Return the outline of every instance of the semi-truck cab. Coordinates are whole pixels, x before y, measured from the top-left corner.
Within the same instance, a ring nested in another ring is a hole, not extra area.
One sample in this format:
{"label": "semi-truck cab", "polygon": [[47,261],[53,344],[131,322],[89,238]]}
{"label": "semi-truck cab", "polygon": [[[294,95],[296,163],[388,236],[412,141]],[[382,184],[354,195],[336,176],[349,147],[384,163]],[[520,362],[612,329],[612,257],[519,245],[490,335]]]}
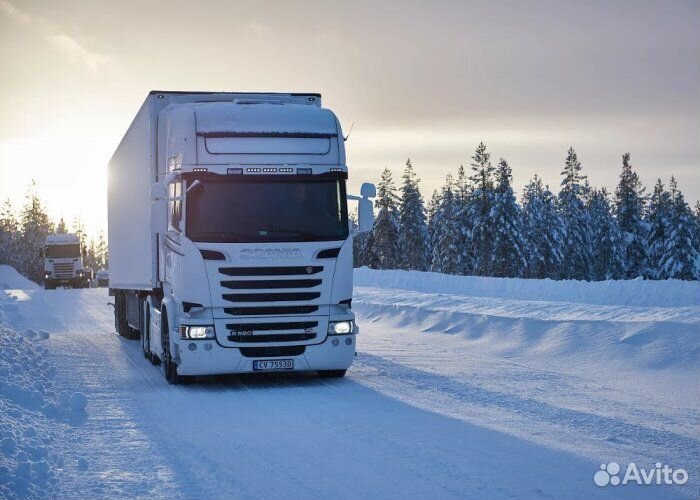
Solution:
{"label": "semi-truck cab", "polygon": [[[315,371],[323,376],[342,377],[354,359],[358,328],[352,309],[352,233],[372,228],[374,185],[362,184],[360,196],[348,195],[346,184],[348,178],[343,135],[337,117],[322,106],[320,94],[154,92],[150,93],[109,164],[109,218],[110,291],[115,297],[115,321],[118,332],[128,338],[141,339],[144,356],[156,365],[162,363],[166,379],[174,385],[193,375],[272,371]],[[349,227],[347,199],[358,202],[358,229]]]}
{"label": "semi-truck cab", "polygon": [[44,259],[44,284],[46,289],[54,289],[58,286],[70,286],[74,288],[84,288],[89,286],[92,271],[84,267],[83,252],[79,237],[74,234],[55,234],[46,236],[45,243],[40,252]]}

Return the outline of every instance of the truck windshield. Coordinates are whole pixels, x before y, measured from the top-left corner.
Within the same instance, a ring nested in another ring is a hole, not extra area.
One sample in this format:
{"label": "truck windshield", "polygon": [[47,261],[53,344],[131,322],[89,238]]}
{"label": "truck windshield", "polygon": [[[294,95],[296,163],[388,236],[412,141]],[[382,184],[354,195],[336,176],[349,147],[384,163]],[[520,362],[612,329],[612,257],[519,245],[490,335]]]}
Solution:
{"label": "truck windshield", "polygon": [[45,256],[48,258],[76,258],[80,257],[80,244],[68,244],[66,245],[50,245],[46,246],[45,251]]}
{"label": "truck windshield", "polygon": [[345,181],[335,179],[325,180],[271,179],[257,180],[239,178],[235,180],[217,181],[203,180],[187,196],[186,233],[191,240],[201,242],[277,242],[332,241],[345,240],[348,236],[348,223]]}

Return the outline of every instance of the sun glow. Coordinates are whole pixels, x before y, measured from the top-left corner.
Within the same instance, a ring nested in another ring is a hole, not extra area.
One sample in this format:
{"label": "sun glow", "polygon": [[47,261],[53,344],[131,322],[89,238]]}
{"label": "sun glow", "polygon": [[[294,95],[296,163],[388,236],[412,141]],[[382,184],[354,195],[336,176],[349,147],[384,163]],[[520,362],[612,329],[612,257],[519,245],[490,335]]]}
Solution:
{"label": "sun glow", "polygon": [[106,210],[107,164],[112,147],[111,143],[105,144],[83,134],[71,134],[27,138],[21,137],[0,140],[0,193],[0,200],[10,199],[16,211],[20,209],[24,202],[28,187],[32,180],[36,181],[38,194],[44,202],[51,218],[57,221],[62,217],[70,227],[76,217],[80,218],[88,234],[94,235],[100,230],[106,230]]}

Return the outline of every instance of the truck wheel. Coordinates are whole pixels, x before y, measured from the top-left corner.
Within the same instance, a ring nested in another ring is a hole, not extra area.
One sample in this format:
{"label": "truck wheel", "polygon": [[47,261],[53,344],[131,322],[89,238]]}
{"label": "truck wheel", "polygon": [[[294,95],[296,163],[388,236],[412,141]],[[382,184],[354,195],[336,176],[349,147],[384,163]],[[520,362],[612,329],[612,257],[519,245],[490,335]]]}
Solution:
{"label": "truck wheel", "polygon": [[177,364],[172,359],[170,351],[169,338],[169,328],[166,310],[163,310],[161,322],[161,336],[163,344],[163,358],[162,362],[165,376],[167,382],[172,385],[178,385],[186,382],[186,377],[180,376],[177,372]]}
{"label": "truck wheel", "polygon": [[317,373],[320,377],[325,378],[341,378],[345,376],[347,370],[321,370],[317,371]]}
{"label": "truck wheel", "polygon": [[144,357],[153,365],[160,365],[160,360],[157,355],[153,353],[150,349],[150,307],[146,301],[145,303],[146,310],[144,314],[144,319],[142,329],[142,348],[144,353]]}
{"label": "truck wheel", "polygon": [[129,340],[137,340],[141,337],[139,331],[130,327],[127,320],[126,313],[126,292],[122,291],[117,291],[115,295],[115,322],[117,333],[121,336]]}
{"label": "truck wheel", "polygon": [[115,317],[115,328],[119,336],[125,337],[128,329],[126,322],[125,299],[122,291],[115,291],[115,305],[114,309]]}

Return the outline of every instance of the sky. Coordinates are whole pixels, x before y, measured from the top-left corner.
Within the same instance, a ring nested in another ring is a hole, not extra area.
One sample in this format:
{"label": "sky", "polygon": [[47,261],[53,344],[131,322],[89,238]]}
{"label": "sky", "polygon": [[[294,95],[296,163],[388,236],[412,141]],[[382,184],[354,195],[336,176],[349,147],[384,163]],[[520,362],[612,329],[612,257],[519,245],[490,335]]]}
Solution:
{"label": "sky", "polygon": [[390,167],[398,181],[407,157],[415,165],[426,200],[461,163],[467,166],[478,143],[484,140],[495,161],[504,156],[512,166],[516,191],[536,172],[556,191],[568,147],[574,146],[592,185],[615,189],[623,152],[631,152],[633,165],[650,191],[656,179],[675,175],[689,203],[700,199],[700,1],[690,1],[430,1],[200,1],[38,1],[0,0],[0,197],[20,205],[32,178],[54,218],[82,217],[88,232],[106,228],[106,164],[149,90],[306,91],[323,93],[323,105],[335,111],[350,139],[346,142],[351,191],[364,181],[377,181],[382,168]]}

